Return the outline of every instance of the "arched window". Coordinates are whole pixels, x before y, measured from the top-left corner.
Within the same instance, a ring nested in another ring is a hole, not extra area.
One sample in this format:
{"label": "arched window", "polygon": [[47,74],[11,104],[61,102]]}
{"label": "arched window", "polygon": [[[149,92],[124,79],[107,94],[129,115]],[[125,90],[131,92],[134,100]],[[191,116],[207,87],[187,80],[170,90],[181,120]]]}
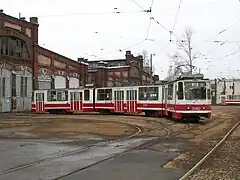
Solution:
{"label": "arched window", "polygon": [[10,36],[1,36],[0,39],[0,55],[10,56],[12,57],[26,59],[29,57],[28,55],[27,46],[26,48],[26,43],[22,40],[16,37]]}

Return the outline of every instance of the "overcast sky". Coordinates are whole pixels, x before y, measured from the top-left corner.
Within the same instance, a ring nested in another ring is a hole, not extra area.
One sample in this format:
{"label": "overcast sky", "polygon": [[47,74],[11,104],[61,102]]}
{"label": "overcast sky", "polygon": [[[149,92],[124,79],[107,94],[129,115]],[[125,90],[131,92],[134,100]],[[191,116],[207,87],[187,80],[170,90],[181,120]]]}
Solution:
{"label": "overcast sky", "polygon": [[[39,17],[39,44],[44,47],[71,58],[84,57],[91,59],[101,59],[124,58],[126,50],[130,49],[135,56],[145,49],[150,53],[156,54],[153,58],[153,62],[157,73],[162,79],[166,76],[170,62],[169,55],[175,53],[177,49],[174,42],[168,44],[170,39],[170,35],[168,31],[172,30],[180,0],[154,0],[152,8],[152,15],[159,24],[152,20],[149,29],[149,17],[147,13],[142,11],[141,6],[146,10],[151,6],[152,0],[135,0],[140,6],[132,0],[50,0],[46,1],[32,0],[8,0],[1,3],[1,7],[5,13],[17,17],[20,11],[22,16],[26,17],[35,16]],[[201,56],[194,62],[202,71],[207,77],[240,77],[240,45],[240,4],[239,0],[183,0],[179,12],[174,30],[174,32],[179,38],[186,27],[191,27],[195,30],[193,51],[203,54],[208,54],[205,56]],[[228,41],[222,45],[212,42],[217,40],[220,41]],[[124,13],[116,14],[110,12],[118,11]],[[227,30],[218,35],[218,33],[226,29]],[[146,37],[151,40],[144,41]],[[173,35],[172,40],[177,39]],[[161,26],[162,24],[166,29]]]}

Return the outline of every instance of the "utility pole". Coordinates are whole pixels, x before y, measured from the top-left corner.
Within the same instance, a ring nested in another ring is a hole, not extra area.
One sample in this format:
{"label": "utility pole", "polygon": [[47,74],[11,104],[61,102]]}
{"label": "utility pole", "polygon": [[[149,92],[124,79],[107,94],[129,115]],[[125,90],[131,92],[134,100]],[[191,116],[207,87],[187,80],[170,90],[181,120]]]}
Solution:
{"label": "utility pole", "polygon": [[188,43],[189,53],[189,58],[190,68],[190,72],[192,76],[193,65],[192,67],[192,55],[191,50],[192,52],[191,43],[189,39]]}
{"label": "utility pole", "polygon": [[150,73],[152,77],[153,72],[153,68],[152,59],[153,54],[150,54]]}

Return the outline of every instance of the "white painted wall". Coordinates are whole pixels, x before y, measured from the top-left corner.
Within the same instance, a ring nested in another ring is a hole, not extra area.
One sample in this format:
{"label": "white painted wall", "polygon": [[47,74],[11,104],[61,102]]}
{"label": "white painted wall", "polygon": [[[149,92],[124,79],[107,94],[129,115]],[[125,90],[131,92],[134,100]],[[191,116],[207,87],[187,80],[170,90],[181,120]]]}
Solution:
{"label": "white painted wall", "polygon": [[66,87],[66,77],[62,76],[56,76],[54,77],[55,85],[55,89],[67,88]]}
{"label": "white painted wall", "polygon": [[69,87],[72,88],[78,88],[79,86],[79,79],[74,77],[70,77],[69,82]]}

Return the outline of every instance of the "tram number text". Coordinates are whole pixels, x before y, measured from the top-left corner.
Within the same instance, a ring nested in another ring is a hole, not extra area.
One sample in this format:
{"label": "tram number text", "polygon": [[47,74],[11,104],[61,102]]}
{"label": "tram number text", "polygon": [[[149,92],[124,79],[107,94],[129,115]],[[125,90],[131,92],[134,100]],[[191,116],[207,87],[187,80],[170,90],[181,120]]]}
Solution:
{"label": "tram number text", "polygon": [[193,108],[191,109],[197,111],[202,109],[199,107],[191,107]]}

